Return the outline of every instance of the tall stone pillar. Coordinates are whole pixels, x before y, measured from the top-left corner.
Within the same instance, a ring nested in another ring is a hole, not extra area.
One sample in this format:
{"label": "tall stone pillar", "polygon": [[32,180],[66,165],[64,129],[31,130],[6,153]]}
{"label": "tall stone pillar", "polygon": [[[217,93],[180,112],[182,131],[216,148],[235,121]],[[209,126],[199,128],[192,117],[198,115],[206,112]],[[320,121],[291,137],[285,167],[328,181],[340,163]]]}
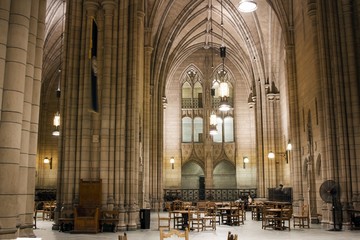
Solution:
{"label": "tall stone pillar", "polygon": [[[103,65],[101,83],[102,86],[101,103],[101,166],[100,177],[103,183],[103,195],[106,200],[107,207],[112,209],[114,204],[114,172],[115,170],[114,159],[115,143],[114,139],[116,135],[115,125],[110,123],[115,123],[116,93],[116,79],[112,79],[114,69],[112,68],[113,34],[113,19],[115,3],[113,0],[106,0],[101,3],[104,10],[104,23],[103,39]],[[98,45],[100,49],[102,45]]]}
{"label": "tall stone pillar", "polygon": [[[1,110],[0,123],[0,206],[1,217],[0,222],[0,239],[13,239],[20,236],[34,236],[32,230],[32,221],[35,181],[35,159],[40,85],[42,53],[44,34],[45,8],[45,1],[15,1],[0,2],[0,8],[2,15],[0,22],[3,36],[0,41],[1,50],[0,55],[0,87]],[[21,201],[25,204],[17,204]]]}
{"label": "tall stone pillar", "polygon": [[[302,167],[300,142],[299,123],[299,111],[298,113],[299,105],[297,95],[297,81],[295,71],[296,73],[295,56],[295,49],[293,44],[290,44],[285,47],[286,53],[286,61],[287,73],[288,93],[290,105],[289,112],[289,118],[290,134],[289,139],[291,139],[292,147],[291,154],[289,154],[289,162],[292,175],[290,183],[293,188],[293,201],[295,206],[302,205],[298,202],[303,202],[304,198],[303,194]],[[291,35],[291,39],[294,37]]]}
{"label": "tall stone pillar", "polygon": [[[151,59],[153,48],[147,45],[145,48],[144,73],[144,98],[143,103],[144,107],[143,112],[143,136],[142,140],[143,144],[143,154],[142,158],[143,172],[143,185],[144,203],[144,207],[147,208],[151,207],[152,199],[150,199],[150,193],[153,197],[155,195],[151,191],[150,186],[159,180],[150,178],[150,166],[151,162],[150,157],[150,130],[152,126],[151,123],[151,113],[150,115],[151,108],[150,103],[151,105],[151,90],[150,86],[151,82],[150,75],[151,77]],[[156,165],[151,167],[157,167]]]}
{"label": "tall stone pillar", "polygon": [[268,125],[267,126],[268,146],[269,150],[265,155],[267,158],[267,154],[271,151],[275,153],[275,159],[269,159],[265,169],[267,169],[267,188],[276,187],[279,183],[280,162],[281,158],[278,154],[278,140],[277,138],[280,127],[278,125],[280,124],[278,116],[280,114],[278,110],[276,101],[277,101],[278,94],[271,93],[267,93],[267,110],[266,108],[267,116],[267,121]]}
{"label": "tall stone pillar", "polygon": [[128,208],[128,218],[127,227],[129,230],[136,229],[139,219],[139,137],[141,116],[140,107],[140,101],[143,89],[141,88],[143,79],[143,74],[140,70],[143,66],[143,42],[144,34],[143,23],[144,13],[139,9],[141,5],[139,1],[130,2],[129,8],[129,28],[134,30],[129,32],[128,62],[127,81],[128,82],[127,89],[126,116],[127,114],[126,139],[125,165],[126,173],[126,190],[125,194],[126,198],[126,205]]}
{"label": "tall stone pillar", "polygon": [[[343,24],[339,24],[343,26],[344,34],[341,48],[344,49],[343,57],[347,63],[344,70],[344,86],[346,98],[348,101],[346,105],[347,111],[351,117],[346,116],[346,123],[348,127],[348,136],[349,146],[346,150],[346,155],[349,155],[344,159],[349,159],[349,163],[345,160],[343,163],[346,169],[347,175],[350,179],[350,181],[345,181],[347,185],[345,190],[347,194],[341,194],[341,201],[349,204],[348,208],[360,207],[360,165],[357,160],[356,156],[360,156],[360,148],[351,146],[360,146],[360,139],[355,136],[360,136],[360,108],[358,98],[359,94],[359,88],[354,87],[359,79],[359,70],[356,66],[356,59],[360,53],[355,50],[360,48],[356,45],[354,28],[355,30],[356,28],[354,19],[356,15],[359,23],[360,2],[347,0],[342,2],[343,6],[342,10],[343,18]],[[352,196],[350,193],[352,188]]]}
{"label": "tall stone pillar", "polygon": [[264,134],[265,136],[264,129],[264,124],[263,120],[264,116],[262,109],[262,90],[261,83],[260,81],[255,84],[255,93],[252,99],[254,102],[254,116],[256,127],[255,125],[256,132],[256,136],[257,154],[256,152],[257,158],[257,176],[258,188],[257,197],[266,197],[265,178],[265,151]]}
{"label": "tall stone pillar", "polygon": [[20,185],[18,202],[24,202],[27,204],[19,204],[18,209],[21,224],[20,229],[19,236],[34,236],[33,231],[33,221],[34,199],[33,193],[35,188],[35,167],[37,148],[37,139],[39,116],[39,109],[41,82],[41,74],[43,54],[43,49],[45,29],[45,23],[46,1],[44,0],[32,2],[29,34],[28,53],[26,69],[25,86],[23,124],[21,142],[21,156],[19,181]]}

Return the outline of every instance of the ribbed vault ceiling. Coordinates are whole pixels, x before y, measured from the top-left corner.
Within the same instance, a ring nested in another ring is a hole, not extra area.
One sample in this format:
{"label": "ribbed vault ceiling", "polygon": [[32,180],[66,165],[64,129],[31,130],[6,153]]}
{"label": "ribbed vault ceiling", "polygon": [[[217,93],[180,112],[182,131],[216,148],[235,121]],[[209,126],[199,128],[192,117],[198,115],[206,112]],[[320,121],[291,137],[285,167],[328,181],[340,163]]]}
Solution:
{"label": "ribbed vault ceiling", "polygon": [[[235,71],[246,84],[250,88],[253,81],[258,79],[262,81],[276,81],[280,80],[279,70],[283,64],[284,48],[289,42],[285,34],[291,26],[287,19],[288,13],[291,8],[291,0],[257,0],[258,8],[254,13],[242,13],[238,11],[239,0],[144,0],[145,23],[148,33],[145,38],[145,44],[153,48],[151,78],[160,89],[165,87],[167,79],[171,79],[181,64],[186,63],[195,52],[213,47],[215,54],[219,53],[219,48],[223,43],[227,48],[227,61],[230,61]],[[56,89],[61,58],[61,35],[63,10],[63,0],[47,0],[46,36],[44,48],[44,62],[43,71],[44,81],[43,90],[49,94],[48,89]],[[220,23],[223,14],[223,29]]]}
{"label": "ribbed vault ceiling", "polygon": [[[152,32],[151,44],[154,48],[154,59],[161,59],[161,62],[155,63],[155,76],[159,76],[159,79],[167,79],[171,78],[181,63],[186,62],[190,55],[199,50],[213,46],[217,53],[222,44],[227,47],[227,58],[233,65],[250,87],[253,79],[262,79],[276,78],[279,66],[279,61],[283,55],[284,39],[280,23],[273,9],[266,0],[257,0],[258,8],[254,13],[242,13],[238,11],[239,0],[184,0],[180,1],[172,0],[154,1],[147,1],[146,11],[149,17],[147,23]],[[221,25],[223,21],[223,29]]]}

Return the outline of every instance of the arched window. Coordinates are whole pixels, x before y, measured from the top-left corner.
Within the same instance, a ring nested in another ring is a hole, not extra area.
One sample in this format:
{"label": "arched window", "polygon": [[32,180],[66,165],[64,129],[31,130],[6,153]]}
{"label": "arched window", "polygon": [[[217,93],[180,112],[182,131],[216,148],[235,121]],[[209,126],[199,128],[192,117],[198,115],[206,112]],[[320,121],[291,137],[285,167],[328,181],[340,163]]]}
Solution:
{"label": "arched window", "polygon": [[197,81],[194,85],[193,94],[193,108],[203,108],[202,95],[202,87],[200,83],[198,82]]}
{"label": "arched window", "polygon": [[192,106],[192,90],[191,86],[189,82],[185,82],[182,87],[182,108],[191,108]]}
{"label": "arched window", "polygon": [[224,122],[224,142],[234,142],[234,130],[233,117],[227,116],[229,117],[225,117]]}
{"label": "arched window", "polygon": [[194,69],[190,68],[183,77],[182,92],[182,107],[183,113],[192,117],[184,117],[182,120],[182,142],[203,142],[203,127],[204,123],[202,117],[197,117],[202,114],[188,114],[189,109],[196,109],[203,108],[203,87],[201,82],[201,78],[197,72]]}
{"label": "arched window", "polygon": [[199,117],[195,117],[194,122],[194,142],[203,142],[203,119]]}
{"label": "arched window", "polygon": [[191,142],[192,140],[192,119],[189,117],[184,117],[182,120],[182,142]]}
{"label": "arched window", "polygon": [[219,117],[217,117],[217,128],[216,126],[218,133],[214,135],[213,136],[213,141],[216,142],[221,143],[223,140],[222,135],[223,137],[223,122],[221,118]]}

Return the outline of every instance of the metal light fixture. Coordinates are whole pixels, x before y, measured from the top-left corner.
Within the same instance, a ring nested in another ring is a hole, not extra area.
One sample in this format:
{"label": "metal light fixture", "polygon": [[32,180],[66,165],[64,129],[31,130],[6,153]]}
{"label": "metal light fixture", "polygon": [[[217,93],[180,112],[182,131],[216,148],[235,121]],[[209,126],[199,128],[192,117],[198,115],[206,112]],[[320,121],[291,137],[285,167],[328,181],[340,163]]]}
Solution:
{"label": "metal light fixture", "polygon": [[171,157],[170,160],[171,166],[172,164],[172,169],[174,169],[174,165],[175,161],[174,157]]}
{"label": "metal light fixture", "polygon": [[[292,144],[291,146],[290,139],[287,145],[286,150],[285,152],[275,153],[277,154],[283,157],[284,159],[285,157],[286,163],[288,163],[289,157],[289,153],[292,149]],[[270,151],[268,154],[268,158],[270,159],[274,159],[275,158],[275,154],[274,152]]]}
{"label": "metal light fixture", "polygon": [[60,124],[60,113],[57,111],[55,114],[53,122],[54,128],[54,129],[52,133],[53,136],[59,136],[60,134],[59,128]]}
{"label": "metal light fixture", "polygon": [[[60,114],[58,110],[55,114],[53,122],[54,128],[53,132],[52,133],[53,136],[59,136],[60,134],[59,128],[60,124]],[[56,96],[58,101],[58,107],[59,105],[60,91],[60,86],[58,86],[58,88],[56,92]]]}
{"label": "metal light fixture", "polygon": [[220,80],[220,84],[219,88],[220,92],[220,97],[219,110],[225,112],[230,110],[229,97],[229,88],[228,83],[227,83],[225,78],[227,73],[225,70],[225,64],[226,52],[226,48],[224,45],[224,33],[223,14],[223,9],[222,0],[221,2],[221,14],[222,40],[222,44],[220,48],[220,56],[222,59],[222,69],[219,73]]}
{"label": "metal light fixture", "polygon": [[243,167],[245,170],[246,167],[246,163],[249,163],[249,158],[245,156],[244,158],[243,156]]}
{"label": "metal light fixture", "polygon": [[47,157],[46,156],[43,160],[44,164],[49,164],[50,165],[50,169],[52,169],[52,156],[50,159]]}
{"label": "metal light fixture", "polygon": [[257,4],[255,0],[241,0],[238,8],[239,11],[247,13],[255,11],[257,8]]}
{"label": "metal light fixture", "polygon": [[61,45],[60,62],[60,66],[58,70],[59,76],[58,86],[56,91],[57,105],[57,111],[54,116],[53,125],[54,125],[54,129],[52,133],[53,136],[60,136],[60,112],[59,110],[60,106],[60,97],[61,95],[60,84],[62,69],[61,67],[63,63],[63,57],[62,59],[63,51],[64,35],[64,31],[65,5],[65,0],[63,0],[63,6],[62,4],[63,10],[63,15],[62,24],[61,29],[62,27],[61,40]]}
{"label": "metal light fixture", "polygon": [[293,150],[292,149],[292,143],[291,145],[290,141],[289,139],[286,150],[289,151]]}

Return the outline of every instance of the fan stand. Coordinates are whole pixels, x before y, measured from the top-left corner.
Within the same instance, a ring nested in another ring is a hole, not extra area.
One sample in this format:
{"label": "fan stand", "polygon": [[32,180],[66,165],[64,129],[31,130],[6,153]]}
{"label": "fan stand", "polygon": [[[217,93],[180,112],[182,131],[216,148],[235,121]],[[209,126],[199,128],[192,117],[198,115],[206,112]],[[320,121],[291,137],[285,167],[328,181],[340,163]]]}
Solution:
{"label": "fan stand", "polygon": [[335,222],[336,216],[335,209],[336,199],[335,195],[332,195],[332,210],[333,224],[334,228],[332,229],[327,230],[330,231],[341,231],[341,229],[339,229],[335,226],[337,226],[336,221]]}

